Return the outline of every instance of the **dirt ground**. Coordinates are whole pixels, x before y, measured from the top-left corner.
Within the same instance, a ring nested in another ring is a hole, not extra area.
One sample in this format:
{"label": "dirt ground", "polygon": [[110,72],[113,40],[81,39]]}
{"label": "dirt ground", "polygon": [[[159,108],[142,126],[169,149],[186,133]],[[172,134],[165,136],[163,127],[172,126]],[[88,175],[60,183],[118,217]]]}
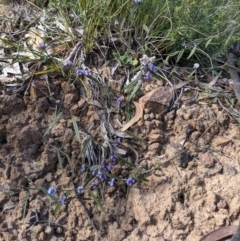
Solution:
{"label": "dirt ground", "polygon": [[[111,240],[115,241],[129,240],[166,240],[199,240],[208,233],[220,227],[234,224],[238,224],[240,210],[239,203],[239,194],[240,190],[239,179],[240,141],[239,128],[218,105],[199,100],[191,101],[183,95],[181,103],[178,107],[160,116],[153,113],[148,113],[150,106],[145,110],[143,119],[133,126],[132,130],[138,135],[143,137],[147,144],[143,145],[139,150],[139,160],[138,167],[148,171],[158,162],[166,163],[156,173],[148,176],[148,182],[137,183],[130,189],[128,199],[119,187],[108,187],[104,195],[104,213],[90,200],[84,200],[80,202],[75,198],[74,193],[70,194],[66,202],[60,209],[55,216],[51,216],[51,226],[48,222],[49,199],[39,188],[43,187],[47,189],[52,186],[62,189],[72,190],[74,185],[78,185],[80,180],[77,173],[76,178],[72,181],[69,167],[66,160],[63,163],[65,169],[64,173],[59,166],[56,151],[53,146],[66,140],[72,135],[73,131],[70,113],[64,113],[49,135],[43,136],[46,130],[53,119],[56,103],[52,103],[48,98],[43,96],[35,87],[31,87],[30,93],[27,97],[20,94],[0,95],[0,181],[1,185],[0,200],[0,239],[5,241],[10,240]],[[51,87],[62,101],[64,106],[76,110],[74,106],[81,101],[80,91],[72,93],[63,81],[52,81]],[[88,111],[85,117],[79,118],[76,114],[77,122],[84,126],[88,124],[90,120],[96,123],[99,121],[94,111]],[[64,147],[66,152],[74,159],[79,146],[74,139]],[[155,82],[145,86],[145,93],[149,89],[159,88]],[[26,207],[26,217],[22,219],[25,205]],[[39,84],[38,88],[45,88]]]}

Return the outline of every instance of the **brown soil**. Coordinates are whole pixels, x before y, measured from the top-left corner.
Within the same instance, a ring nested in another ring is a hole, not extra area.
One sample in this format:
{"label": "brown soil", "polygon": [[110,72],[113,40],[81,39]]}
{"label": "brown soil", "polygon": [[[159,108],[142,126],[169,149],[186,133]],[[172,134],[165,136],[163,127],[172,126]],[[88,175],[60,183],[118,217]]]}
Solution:
{"label": "brown soil", "polygon": [[[6,96],[2,94],[0,102],[1,123],[0,136],[0,181],[1,185],[0,202],[1,213],[0,220],[0,240],[101,240],[100,236],[105,240],[194,240],[198,240],[206,234],[222,226],[237,224],[240,212],[239,201],[240,186],[239,181],[239,160],[240,140],[239,129],[217,105],[199,101],[190,105],[188,101],[183,101],[180,107],[167,113],[159,120],[153,113],[145,114],[143,121],[139,121],[132,129],[136,133],[140,133],[148,144],[139,154],[140,159],[139,168],[148,170],[159,162],[165,163],[162,168],[147,177],[148,182],[138,183],[131,188],[127,199],[124,195],[125,191],[121,187],[107,188],[103,197],[105,213],[101,211],[93,201],[89,200],[79,202],[73,191],[55,216],[51,216],[51,226],[48,222],[49,198],[39,189],[43,186],[47,189],[51,186],[55,186],[58,190],[65,189],[71,190],[79,184],[81,174],[76,170],[77,175],[72,182],[70,169],[66,160],[64,162],[64,173],[60,168],[54,146],[65,141],[74,133],[70,114],[67,112],[63,114],[58,123],[54,126],[49,135],[43,136],[53,119],[56,104],[32,89],[29,96],[24,97],[20,94]],[[66,83],[59,81],[53,81],[51,86],[63,101],[64,105],[79,103],[82,98],[75,92],[66,93]],[[65,152],[74,159],[80,148],[76,140],[74,139],[64,147]],[[77,119],[78,123],[84,127],[95,113],[89,110],[85,118]],[[22,219],[25,205],[26,203],[26,217]]]}

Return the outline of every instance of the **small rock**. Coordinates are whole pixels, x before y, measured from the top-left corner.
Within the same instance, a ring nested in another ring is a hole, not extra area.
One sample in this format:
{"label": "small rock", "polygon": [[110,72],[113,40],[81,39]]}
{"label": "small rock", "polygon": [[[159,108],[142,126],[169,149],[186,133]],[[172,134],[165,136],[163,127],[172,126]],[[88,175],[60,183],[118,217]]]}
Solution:
{"label": "small rock", "polygon": [[122,229],[117,229],[116,231],[115,229],[115,233],[116,237],[115,235],[115,241],[121,241],[125,238],[126,234],[126,232]]}
{"label": "small rock", "polygon": [[128,176],[129,172],[127,170],[124,170],[121,172],[121,176],[124,178]]}
{"label": "small rock", "polygon": [[157,150],[159,149],[160,145],[159,143],[154,143],[148,146],[148,151]]}
{"label": "small rock", "polygon": [[44,232],[40,232],[39,237],[39,241],[44,241],[45,240],[45,236],[46,236]]}
{"label": "small rock", "polygon": [[52,235],[54,230],[53,229],[51,226],[46,226],[45,230],[44,230],[47,235]]}
{"label": "small rock", "polygon": [[221,200],[217,203],[217,207],[220,209],[226,209],[227,208],[227,204],[225,200]]}
{"label": "small rock", "polygon": [[45,96],[43,95],[49,93],[48,87],[46,85],[45,81],[33,81],[35,82],[31,85],[30,90],[30,95],[32,100],[35,101],[41,97]]}
{"label": "small rock", "polygon": [[167,110],[170,105],[171,101],[173,97],[173,91],[171,87],[160,87],[158,88],[153,90],[147,93],[147,94],[140,98],[139,103],[142,105],[143,109],[148,109],[150,113],[159,114],[160,114],[166,110]]}
{"label": "small rock", "polygon": [[56,228],[56,233],[58,234],[62,234],[63,232],[63,228],[59,226]]}
{"label": "small rock", "polygon": [[51,182],[53,179],[52,173],[48,173],[45,175],[45,179],[47,182]]}
{"label": "small rock", "polygon": [[232,166],[226,163],[224,163],[223,166],[223,172],[228,175],[231,176],[233,176],[237,174],[237,170]]}
{"label": "small rock", "polygon": [[133,226],[131,224],[123,223],[122,222],[121,227],[124,231],[129,232],[133,230]]}
{"label": "small rock", "polygon": [[78,99],[78,94],[76,93],[68,93],[70,94],[66,94],[64,100],[64,106],[65,108],[69,108],[75,104],[75,103]]}
{"label": "small rock", "polygon": [[203,233],[199,228],[195,228],[193,231],[193,234],[197,236],[202,236],[203,234]]}
{"label": "small rock", "polygon": [[77,105],[79,104],[77,104],[73,105],[70,109],[70,111],[71,115],[76,116],[77,116],[80,110],[79,106]]}
{"label": "small rock", "polygon": [[216,161],[214,156],[211,153],[207,152],[205,153],[200,153],[199,152],[198,157],[200,161],[204,166],[205,167],[209,168],[214,166]]}

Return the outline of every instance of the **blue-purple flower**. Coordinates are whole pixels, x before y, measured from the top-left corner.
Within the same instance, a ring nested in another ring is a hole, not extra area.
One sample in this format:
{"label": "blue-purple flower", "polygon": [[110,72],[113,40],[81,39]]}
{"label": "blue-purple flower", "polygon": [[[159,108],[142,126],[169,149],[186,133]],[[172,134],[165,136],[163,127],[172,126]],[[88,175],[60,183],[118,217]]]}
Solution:
{"label": "blue-purple flower", "polygon": [[113,170],[113,166],[110,162],[107,167],[108,172],[109,171],[112,171]]}
{"label": "blue-purple flower", "polygon": [[133,1],[137,4],[141,2],[141,0],[135,0]]}
{"label": "blue-purple flower", "polygon": [[135,180],[131,177],[130,177],[126,180],[126,184],[129,186],[132,186],[135,182]]}
{"label": "blue-purple flower", "polygon": [[80,75],[80,76],[84,75],[84,70],[80,68],[79,67],[76,71],[76,74]]}
{"label": "blue-purple flower", "polygon": [[106,176],[107,175],[103,174],[100,170],[96,176],[102,181],[102,182],[106,180]]}
{"label": "blue-purple flower", "polygon": [[84,192],[84,187],[83,186],[79,186],[77,189],[77,193],[79,194],[83,194]]}
{"label": "blue-purple flower", "polygon": [[60,196],[59,203],[60,201],[63,205],[67,197],[64,195],[61,197]]}
{"label": "blue-purple flower", "polygon": [[81,172],[85,172],[86,169],[85,164],[82,164],[81,167]]}
{"label": "blue-purple flower", "polygon": [[43,49],[45,47],[45,43],[44,42],[40,42],[39,44],[39,48]]}
{"label": "blue-purple flower", "polygon": [[156,66],[152,63],[151,62],[148,66],[148,68],[151,72],[156,73],[157,71]]}
{"label": "blue-purple flower", "polygon": [[52,195],[53,197],[56,193],[56,188],[52,187],[51,186],[48,190],[48,194]]}
{"label": "blue-purple flower", "polygon": [[98,187],[98,183],[94,182],[91,184],[91,189],[96,189]]}
{"label": "blue-purple flower", "polygon": [[115,162],[116,162],[118,158],[117,157],[116,155],[111,155],[110,157],[110,161]]}
{"label": "blue-purple flower", "polygon": [[87,76],[91,76],[92,74],[90,70],[89,69],[85,69],[84,73],[86,77]]}
{"label": "blue-purple flower", "polygon": [[102,158],[101,163],[100,165],[102,169],[105,169],[105,160],[106,159]]}
{"label": "blue-purple flower", "polygon": [[151,80],[152,78],[152,76],[150,72],[149,71],[145,74],[144,74],[143,78],[144,76],[144,80]]}
{"label": "blue-purple flower", "polygon": [[120,104],[121,104],[124,99],[122,96],[118,98],[117,99],[117,103]]}
{"label": "blue-purple flower", "polygon": [[121,142],[121,138],[119,137],[117,138],[115,138],[114,142],[118,144],[122,143]]}
{"label": "blue-purple flower", "polygon": [[108,183],[111,187],[115,185],[114,184],[115,179],[113,177]]}

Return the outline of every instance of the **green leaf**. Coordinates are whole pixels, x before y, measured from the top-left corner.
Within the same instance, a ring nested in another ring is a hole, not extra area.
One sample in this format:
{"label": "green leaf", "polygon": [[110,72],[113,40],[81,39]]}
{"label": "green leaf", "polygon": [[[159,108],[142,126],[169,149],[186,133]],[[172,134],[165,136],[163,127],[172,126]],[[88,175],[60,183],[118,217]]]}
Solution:
{"label": "green leaf", "polygon": [[137,59],[134,59],[134,61],[133,59],[131,63],[134,67],[135,66],[138,64],[138,60]]}
{"label": "green leaf", "polygon": [[71,159],[70,159],[69,155],[64,153],[68,161],[72,174],[73,177],[75,177],[75,174],[74,169],[72,165]]}
{"label": "green leaf", "polygon": [[48,134],[52,128],[53,128],[60,118],[62,114],[62,112],[61,112],[56,116],[55,114],[54,119],[53,121],[47,129],[44,135],[44,136]]}
{"label": "green leaf", "polygon": [[83,147],[79,155],[78,156],[79,159],[85,152],[91,140],[91,138],[90,136],[87,140],[87,141],[84,142]]}
{"label": "green leaf", "polygon": [[59,149],[58,151],[57,149],[57,156],[60,168],[61,168],[62,172],[64,172],[63,166],[62,163],[62,159],[60,153]]}
{"label": "green leaf", "polygon": [[74,117],[72,117],[72,121],[75,133],[77,138],[79,142],[80,144],[81,142],[80,138],[79,129],[77,123]]}
{"label": "green leaf", "polygon": [[205,45],[205,48],[207,48],[209,44],[210,44],[213,39],[214,38],[212,38],[208,40]]}
{"label": "green leaf", "polygon": [[191,58],[191,57],[195,52],[197,48],[198,47],[194,47],[191,52],[187,58],[187,59]]}
{"label": "green leaf", "polygon": [[185,50],[186,49],[182,49],[178,54],[177,57],[176,62],[178,62],[181,58]]}
{"label": "green leaf", "polygon": [[96,189],[97,195],[96,197],[93,192],[90,190],[89,189],[89,193],[90,195],[96,203],[99,208],[105,213],[105,211],[99,199],[99,194],[97,190]]}
{"label": "green leaf", "polygon": [[143,29],[145,30],[147,34],[149,33],[149,29],[145,23],[143,25]]}

